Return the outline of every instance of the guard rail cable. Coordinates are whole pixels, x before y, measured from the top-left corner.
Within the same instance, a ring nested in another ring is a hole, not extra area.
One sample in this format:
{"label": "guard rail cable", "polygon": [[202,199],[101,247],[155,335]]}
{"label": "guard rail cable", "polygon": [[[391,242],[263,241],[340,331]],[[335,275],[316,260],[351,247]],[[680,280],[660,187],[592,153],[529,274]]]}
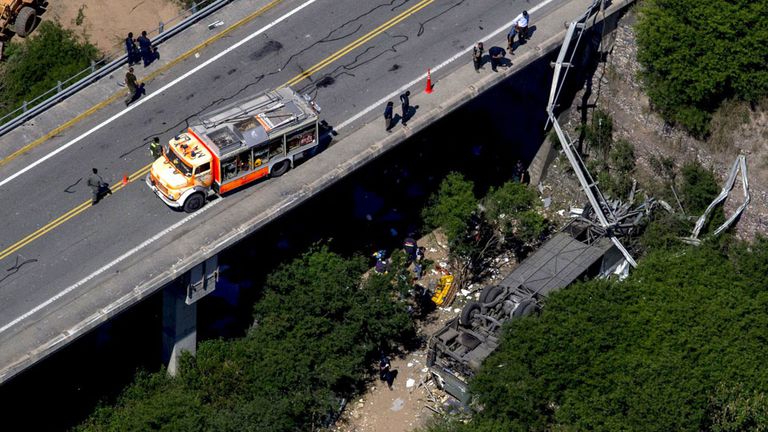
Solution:
{"label": "guard rail cable", "polygon": [[[562,129],[554,112],[569,69],[573,66],[573,60],[582,37],[587,27],[587,22],[593,15],[596,22],[598,12],[604,9],[604,0],[595,0],[583,14],[570,23],[565,37],[557,58],[554,64],[554,73],[547,110],[548,118],[547,125],[551,122],[559,141],[600,224],[612,242],[632,267],[637,267],[637,264],[629,252],[612,232],[612,228],[618,224],[611,209],[583,161],[574,147],[573,142]],[[565,59],[571,46],[570,57],[566,63]],[[575,43],[572,44],[575,35]]]}
{"label": "guard rail cable", "polygon": [[[90,67],[81,71],[64,81],[60,81],[57,86],[30,101],[24,101],[20,107],[0,118],[0,136],[4,135],[20,125],[74,94],[117,69],[127,62],[127,56],[124,49],[105,56],[102,60],[92,63]],[[152,31],[159,34],[151,40],[153,46],[159,45],[213,12],[232,0],[215,0],[204,7],[198,9],[197,2],[193,2],[193,6],[167,23],[160,22],[158,29]],[[187,13],[191,13],[170,29],[164,30],[167,24],[185,16]],[[67,88],[67,84],[90,71],[88,75],[78,80]],[[41,101],[44,97],[48,98]]]}

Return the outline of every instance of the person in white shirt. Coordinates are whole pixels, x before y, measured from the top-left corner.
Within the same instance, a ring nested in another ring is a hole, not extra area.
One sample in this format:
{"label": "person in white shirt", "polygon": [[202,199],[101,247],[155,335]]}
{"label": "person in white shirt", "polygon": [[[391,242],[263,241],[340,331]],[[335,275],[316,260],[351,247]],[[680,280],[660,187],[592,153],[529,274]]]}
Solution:
{"label": "person in white shirt", "polygon": [[507,36],[508,44],[508,48],[511,52],[514,48],[514,40],[516,34],[519,39],[520,44],[524,43],[528,39],[528,35],[529,15],[527,11],[523,11],[521,15],[514,21],[512,28]]}

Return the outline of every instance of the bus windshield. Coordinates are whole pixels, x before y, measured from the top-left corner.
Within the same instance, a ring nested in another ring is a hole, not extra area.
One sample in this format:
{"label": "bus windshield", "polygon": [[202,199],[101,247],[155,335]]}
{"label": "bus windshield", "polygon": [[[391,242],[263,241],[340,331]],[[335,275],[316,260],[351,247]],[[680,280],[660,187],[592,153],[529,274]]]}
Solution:
{"label": "bus windshield", "polygon": [[188,177],[192,175],[192,167],[188,165],[175,153],[175,149],[171,149],[173,150],[169,152],[165,152],[166,157],[167,157],[169,162],[182,174]]}

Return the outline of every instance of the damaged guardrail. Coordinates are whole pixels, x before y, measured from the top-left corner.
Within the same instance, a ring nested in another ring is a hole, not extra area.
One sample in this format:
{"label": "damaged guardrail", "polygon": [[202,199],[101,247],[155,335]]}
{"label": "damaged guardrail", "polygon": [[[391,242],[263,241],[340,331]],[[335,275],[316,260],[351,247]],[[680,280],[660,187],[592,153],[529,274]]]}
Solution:
{"label": "damaged guardrail", "polygon": [[688,243],[697,245],[701,243],[698,237],[706,222],[708,217],[715,207],[728,198],[735,185],[737,176],[740,171],[741,175],[744,200],[742,203],[727,220],[716,229],[711,236],[717,236],[731,226],[743,212],[749,203],[751,199],[749,191],[749,185],[747,172],[746,157],[743,155],[739,155],[732,166],[728,177],[719,195],[711,202],[702,215],[698,219],[691,235],[691,237],[682,239]]}

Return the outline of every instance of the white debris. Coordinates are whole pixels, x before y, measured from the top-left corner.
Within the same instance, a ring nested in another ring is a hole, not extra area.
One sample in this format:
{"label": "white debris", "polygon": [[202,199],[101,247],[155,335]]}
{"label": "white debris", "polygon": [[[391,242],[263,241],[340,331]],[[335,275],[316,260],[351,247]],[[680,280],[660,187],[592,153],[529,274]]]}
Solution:
{"label": "white debris", "polygon": [[571,217],[577,217],[582,215],[584,210],[585,209],[581,208],[571,207],[569,212]]}
{"label": "white debris", "polygon": [[406,388],[410,388],[414,386],[415,384],[415,380],[411,378],[408,378],[406,382]]}
{"label": "white debris", "polygon": [[429,252],[433,253],[437,252],[437,249],[431,247],[427,250],[429,250]]}
{"label": "white debris", "polygon": [[413,363],[412,362],[408,362],[410,363],[407,363],[407,367],[413,367]]}
{"label": "white debris", "polygon": [[455,313],[457,313],[461,312],[461,309],[460,308],[456,308],[452,311]]}
{"label": "white debris", "polygon": [[466,297],[470,296],[470,295],[472,292],[471,291],[466,289],[463,289],[460,291],[463,296]]}
{"label": "white debris", "polygon": [[424,373],[428,372],[428,368],[426,367],[425,367],[421,369],[421,372]]}
{"label": "white debris", "polygon": [[556,213],[562,217],[566,216],[565,215],[565,209],[561,209]]}
{"label": "white debris", "polygon": [[393,401],[392,405],[390,409],[391,410],[396,412],[401,410],[403,407],[405,403],[401,398],[399,398],[394,401]]}

